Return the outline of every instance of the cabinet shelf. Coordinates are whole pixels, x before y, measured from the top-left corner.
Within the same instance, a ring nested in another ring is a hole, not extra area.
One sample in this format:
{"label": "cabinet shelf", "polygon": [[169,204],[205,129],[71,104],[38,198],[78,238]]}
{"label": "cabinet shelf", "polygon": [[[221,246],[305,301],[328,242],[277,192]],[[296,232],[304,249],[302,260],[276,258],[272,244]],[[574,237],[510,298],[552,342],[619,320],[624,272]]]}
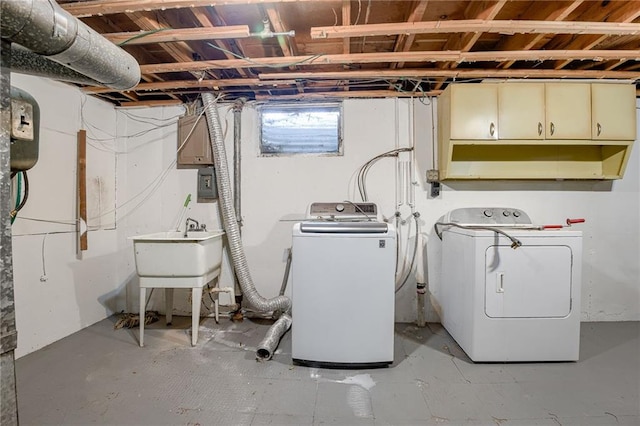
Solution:
{"label": "cabinet shelf", "polygon": [[453,143],[450,147],[450,160],[447,170],[447,179],[616,179],[620,177],[625,164],[630,143],[621,143],[614,144],[560,144],[495,144]]}
{"label": "cabinet shelf", "polygon": [[441,179],[618,179],[623,176],[636,132],[635,89],[633,85],[608,83],[490,83],[450,85],[438,99],[438,136]]}

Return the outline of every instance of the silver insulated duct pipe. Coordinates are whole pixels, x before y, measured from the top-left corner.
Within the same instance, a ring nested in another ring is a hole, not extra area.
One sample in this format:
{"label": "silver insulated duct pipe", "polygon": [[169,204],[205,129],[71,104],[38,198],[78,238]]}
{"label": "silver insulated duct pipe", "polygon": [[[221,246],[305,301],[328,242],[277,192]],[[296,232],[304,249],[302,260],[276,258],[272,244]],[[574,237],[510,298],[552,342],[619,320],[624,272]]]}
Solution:
{"label": "silver insulated duct pipe", "polygon": [[214,162],[217,174],[217,181],[221,214],[229,245],[232,261],[243,292],[249,304],[259,312],[279,311],[286,312],[290,307],[290,299],[284,296],[278,296],[272,299],[267,299],[258,294],[250,274],[240,235],[240,230],[235,215],[231,185],[222,129],[219,116],[215,97],[210,93],[203,93],[204,108],[210,135],[210,140]]}
{"label": "silver insulated duct pipe", "polygon": [[[60,7],[54,0],[1,0],[0,5],[1,20],[0,29],[2,37],[63,65],[106,86],[119,90],[129,89],[137,85],[140,79],[140,68],[135,58],[103,37]],[[37,75],[41,75],[47,71],[40,70]],[[27,68],[20,71],[30,73]]]}
{"label": "silver insulated duct pipe", "polygon": [[[259,294],[252,279],[248,266],[241,239],[240,228],[237,220],[233,203],[233,197],[221,123],[217,107],[216,99],[212,93],[203,93],[203,102],[209,131],[212,153],[217,176],[217,182],[221,214],[228,241],[232,261],[240,286],[249,305],[260,312],[268,312],[272,311],[289,312],[292,303],[287,296],[277,296],[271,299],[266,299]],[[272,329],[277,328],[279,333],[276,337],[271,330],[267,333],[270,342],[275,342],[275,346],[267,350],[269,359],[281,337],[289,328],[291,322],[284,320],[273,324]],[[265,351],[258,350],[257,357],[264,360]]]}

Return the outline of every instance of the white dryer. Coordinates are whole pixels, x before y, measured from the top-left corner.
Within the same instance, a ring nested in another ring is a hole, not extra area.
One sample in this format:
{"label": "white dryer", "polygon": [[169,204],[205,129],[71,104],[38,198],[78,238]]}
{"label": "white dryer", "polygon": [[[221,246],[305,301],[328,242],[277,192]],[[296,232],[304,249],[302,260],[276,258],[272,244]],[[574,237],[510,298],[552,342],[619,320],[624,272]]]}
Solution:
{"label": "white dryer", "polygon": [[294,225],[292,249],[292,357],[294,362],[302,365],[334,368],[365,368],[386,366],[393,362],[394,344],[394,324],[396,245],[396,234],[393,225],[383,222],[377,212],[377,206],[372,203],[340,203],[313,203],[308,210],[308,220]]}
{"label": "white dryer", "polygon": [[526,213],[514,208],[468,208],[451,211],[440,226],[443,244],[442,273],[441,284],[437,298],[442,324],[472,360],[480,362],[544,361],[573,361],[579,358],[582,232],[572,230],[545,230],[533,224]]}

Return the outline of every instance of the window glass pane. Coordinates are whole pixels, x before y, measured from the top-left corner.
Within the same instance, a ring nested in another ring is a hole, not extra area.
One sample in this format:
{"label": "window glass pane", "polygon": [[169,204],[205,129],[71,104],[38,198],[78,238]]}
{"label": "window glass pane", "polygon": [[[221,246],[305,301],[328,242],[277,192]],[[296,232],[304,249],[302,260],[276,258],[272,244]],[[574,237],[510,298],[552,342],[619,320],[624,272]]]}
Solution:
{"label": "window glass pane", "polygon": [[328,153],[339,154],[341,150],[341,132],[340,105],[327,105],[317,106],[306,104],[308,105],[284,106],[272,106],[266,105],[261,108],[261,153],[266,154],[282,153],[286,154],[303,153]]}

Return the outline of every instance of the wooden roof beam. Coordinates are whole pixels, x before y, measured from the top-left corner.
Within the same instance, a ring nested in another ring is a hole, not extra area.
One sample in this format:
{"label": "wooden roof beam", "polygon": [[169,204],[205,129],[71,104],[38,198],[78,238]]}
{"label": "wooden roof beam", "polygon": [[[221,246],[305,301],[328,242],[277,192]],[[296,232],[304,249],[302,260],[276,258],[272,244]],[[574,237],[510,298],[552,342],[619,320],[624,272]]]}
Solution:
{"label": "wooden roof beam", "polygon": [[[415,34],[408,34],[404,33],[398,35],[393,51],[396,52],[400,51],[403,52],[409,51],[415,39]],[[420,0],[415,6],[407,20],[408,23],[414,23],[422,20],[428,4],[428,0]],[[391,63],[390,69],[401,68],[405,65],[403,62],[399,63]]]}
{"label": "wooden roof beam", "polygon": [[[342,25],[344,26],[351,25],[351,4],[350,0],[342,0]],[[343,54],[349,54],[351,50],[350,47],[351,40],[346,36],[343,40]],[[349,91],[349,86],[350,85],[346,84],[342,87],[344,91]]]}
{"label": "wooden roof beam", "polygon": [[243,5],[272,3],[312,1],[319,1],[317,0],[91,0],[79,2],[61,4],[60,6],[74,16],[79,17],[101,16],[111,14],[173,9],[215,6]]}
{"label": "wooden roof beam", "polygon": [[183,104],[183,100],[176,99],[174,100],[149,100],[145,101],[123,102],[121,103],[118,108],[151,107],[166,106],[170,106]]}
{"label": "wooden roof beam", "polygon": [[[289,32],[280,15],[277,9],[274,5],[266,5],[265,8],[268,18],[273,28],[275,33],[285,33]],[[297,48],[294,44],[290,46],[288,42],[290,40],[285,36],[280,35],[276,37],[280,46],[284,56],[298,56]]]}
{"label": "wooden roof beam", "polygon": [[[401,97],[416,97],[435,96],[439,95],[442,91],[418,92],[405,92],[389,90],[360,90],[347,92],[341,91],[324,91],[312,93],[308,93],[293,95],[277,95],[277,100],[320,100],[332,98],[378,98]],[[272,99],[273,95],[256,95],[256,100],[265,100]]]}
{"label": "wooden roof beam", "polygon": [[[640,2],[630,1],[632,2],[623,2],[614,9],[604,18],[607,22],[620,23],[630,23],[640,16]],[[564,47],[569,50],[578,49],[591,49],[595,47],[600,43],[606,39],[609,35],[589,35],[573,39]],[[571,62],[571,60],[561,60],[556,63],[554,68],[561,69]]]}
{"label": "wooden roof beam", "polygon": [[171,28],[150,31],[107,33],[102,36],[118,45],[132,45],[173,42],[200,40],[239,38],[250,37],[250,31],[248,25],[236,25],[238,26],[220,27],[192,28],[173,29]]}
{"label": "wooden roof beam", "polygon": [[[464,16],[467,18],[487,20],[493,20],[504,6],[507,0],[499,0],[492,3],[482,1],[470,2],[468,7],[464,10]],[[480,37],[483,33],[465,33],[467,34],[450,37],[443,49],[451,49],[454,44],[462,51],[469,51]],[[457,67],[456,63],[450,63],[446,64],[440,64],[439,67],[444,68],[446,67],[453,68]],[[440,81],[435,85],[434,89],[440,89],[445,81]]]}
{"label": "wooden roof beam", "polygon": [[[213,12],[213,8],[206,9],[200,8],[191,8],[191,13],[202,27],[210,28],[219,27],[226,27],[226,25],[216,25],[216,20],[221,24],[227,24],[218,16]],[[235,59],[232,49],[232,47],[226,40],[212,40],[213,44],[218,47],[227,59]],[[243,77],[247,77],[248,73],[242,69],[235,70]],[[215,16],[210,15],[214,13]]]}
{"label": "wooden roof beam", "polygon": [[[584,0],[575,0],[563,7],[559,8],[556,2],[548,2],[543,4],[533,3],[523,15],[535,20],[554,21],[564,21],[576,8],[582,4]],[[545,36],[545,34],[527,35],[529,34],[516,34],[513,36],[503,38],[501,42],[496,46],[495,50],[510,50],[521,49],[526,50],[533,49]],[[510,68],[514,63],[514,61],[509,61],[501,64],[501,68]]]}
{"label": "wooden roof beam", "polygon": [[589,34],[612,35],[640,35],[640,24],[634,23],[588,22],[532,20],[492,20],[470,19],[471,20],[410,22],[404,23],[391,23],[326,27],[311,27],[311,36],[315,39],[353,37],[392,35],[404,35],[472,32],[479,33],[496,33],[509,35],[518,34],[575,34],[582,35]]}
{"label": "wooden roof beam", "polygon": [[[351,25],[351,4],[350,0],[343,0],[342,5],[342,25],[347,26]],[[343,54],[350,54],[350,38],[346,36],[343,40]]]}
{"label": "wooden roof beam", "polygon": [[133,88],[123,91],[118,91],[110,88],[99,86],[87,86],[80,89],[85,93],[94,94],[120,92],[126,95],[127,92],[155,91],[190,88],[204,88],[216,90],[222,87],[251,86],[266,87],[285,85],[296,85],[296,80],[292,79],[282,80],[271,82],[262,80],[255,78],[241,78],[239,79],[205,80],[201,81],[193,80],[182,80],[158,82],[140,83]]}
{"label": "wooden roof beam", "polygon": [[277,73],[262,73],[258,75],[261,80],[296,79],[349,79],[354,80],[358,79],[421,78],[457,78],[461,79],[472,78],[515,78],[524,79],[528,78],[579,79],[619,79],[632,81],[640,78],[640,70],[634,71],[569,70],[541,69],[427,69],[420,68],[415,69],[406,69],[388,70],[354,71]]}
{"label": "wooden roof beam", "polygon": [[472,52],[450,51],[425,51],[397,52],[324,55],[320,56],[270,57],[242,59],[199,61],[189,61],[173,63],[155,64],[145,64],[140,67],[142,73],[189,72],[207,71],[214,69],[237,68],[253,68],[263,66],[281,66],[285,67],[292,62],[298,62],[306,66],[336,64],[354,64],[404,62],[453,62],[457,63],[468,62],[499,62],[511,60],[520,61],[569,60],[591,60],[600,61],[621,59],[634,60],[640,60],[640,50],[527,50],[523,51],[490,51]]}

